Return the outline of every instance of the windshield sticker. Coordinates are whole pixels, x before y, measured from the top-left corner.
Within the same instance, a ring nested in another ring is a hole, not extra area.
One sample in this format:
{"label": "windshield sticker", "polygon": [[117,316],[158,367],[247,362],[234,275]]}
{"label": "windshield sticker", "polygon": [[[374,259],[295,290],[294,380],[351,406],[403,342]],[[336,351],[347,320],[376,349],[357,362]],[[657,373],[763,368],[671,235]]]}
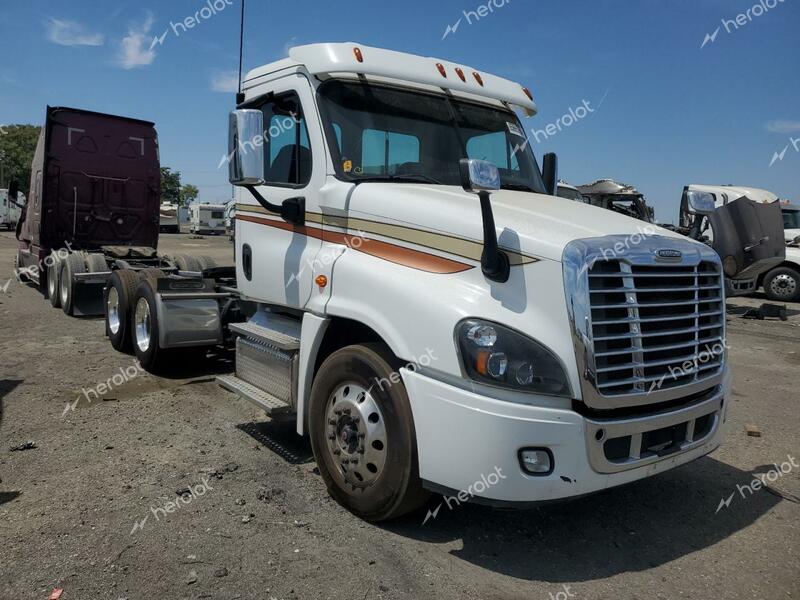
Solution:
{"label": "windshield sticker", "polygon": [[507,127],[509,132],[513,135],[515,135],[519,137],[525,137],[523,133],[517,125],[511,122],[507,122]]}
{"label": "windshield sticker", "polygon": [[348,173],[352,171],[352,161],[350,160],[345,160],[343,163],[343,172]]}

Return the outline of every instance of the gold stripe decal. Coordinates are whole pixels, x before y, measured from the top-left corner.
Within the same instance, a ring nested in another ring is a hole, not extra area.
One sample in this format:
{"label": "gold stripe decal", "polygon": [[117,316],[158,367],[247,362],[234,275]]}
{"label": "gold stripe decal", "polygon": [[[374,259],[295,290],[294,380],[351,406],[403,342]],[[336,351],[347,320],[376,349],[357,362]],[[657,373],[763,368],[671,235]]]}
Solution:
{"label": "gold stripe decal", "polygon": [[[345,217],[308,212],[306,216],[307,222],[367,234],[377,235],[443,252],[474,261],[480,262],[484,244],[472,240],[442,233],[394,224],[357,218]],[[538,258],[500,246],[509,257],[511,266],[518,266],[538,262]],[[236,204],[237,212],[249,212],[267,215],[278,215],[259,206],[247,204]]]}

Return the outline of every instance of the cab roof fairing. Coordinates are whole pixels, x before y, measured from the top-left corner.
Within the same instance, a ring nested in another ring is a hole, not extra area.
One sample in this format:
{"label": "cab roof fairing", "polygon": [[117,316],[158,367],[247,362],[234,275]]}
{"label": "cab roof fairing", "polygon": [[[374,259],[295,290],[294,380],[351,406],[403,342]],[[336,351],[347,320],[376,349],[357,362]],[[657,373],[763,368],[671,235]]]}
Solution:
{"label": "cab roof fairing", "polygon": [[520,109],[529,117],[537,113],[537,106],[522,84],[463,65],[440,59],[366,46],[352,42],[312,44],[294,47],[289,50],[289,57],[251,70],[245,77],[246,89],[255,86],[254,80],[286,69],[303,67],[312,75],[343,73],[387,78],[413,84],[427,85],[504,102]]}

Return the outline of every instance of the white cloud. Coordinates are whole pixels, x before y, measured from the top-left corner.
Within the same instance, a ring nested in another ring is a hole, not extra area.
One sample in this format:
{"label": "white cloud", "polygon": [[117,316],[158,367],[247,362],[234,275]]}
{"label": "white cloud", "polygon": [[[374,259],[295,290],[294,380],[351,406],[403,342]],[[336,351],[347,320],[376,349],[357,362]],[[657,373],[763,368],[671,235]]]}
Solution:
{"label": "white cloud", "polygon": [[222,71],[216,73],[212,76],[211,87],[212,90],[218,92],[238,92],[239,79],[237,71]]}
{"label": "white cloud", "polygon": [[800,131],[800,121],[775,120],[767,123],[766,126],[767,131],[782,134],[789,134]]}
{"label": "white cloud", "polygon": [[46,23],[48,40],[56,44],[67,46],[102,46],[105,41],[104,35],[99,33],[90,33],[85,30],[84,26],[76,22],[51,18]]}
{"label": "white cloud", "polygon": [[140,24],[133,24],[129,27],[127,35],[120,41],[120,52],[118,58],[118,64],[125,69],[132,69],[138,67],[150,65],[156,57],[156,52],[151,47],[151,41],[149,33],[154,21],[152,14],[149,12],[144,22]]}

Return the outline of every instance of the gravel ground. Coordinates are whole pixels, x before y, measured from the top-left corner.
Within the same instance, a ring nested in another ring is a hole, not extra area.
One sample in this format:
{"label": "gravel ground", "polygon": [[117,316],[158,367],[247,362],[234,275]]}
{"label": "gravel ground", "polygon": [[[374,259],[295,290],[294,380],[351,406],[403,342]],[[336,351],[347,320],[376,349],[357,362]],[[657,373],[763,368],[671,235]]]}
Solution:
{"label": "gravel ground", "polygon": [[[216,386],[213,375],[231,370],[231,356],[222,355],[168,380],[137,371],[131,356],[114,352],[103,334],[103,320],[69,318],[51,307],[33,288],[13,281],[0,296],[0,401],[4,407],[0,439],[0,600],[45,599],[54,588],[64,588],[62,600],[178,598],[251,599],[381,598],[508,599],[798,598],[800,467],[751,494],[736,489],[792,458],[800,465],[797,375],[800,362],[800,305],[793,305],[789,322],[745,320],[735,313],[729,316],[730,359],[735,371],[733,402],[726,443],[712,455],[656,477],[596,495],[526,511],[497,511],[471,504],[442,512],[423,526],[424,510],[388,525],[362,523],[330,500],[315,469],[307,440],[296,439],[290,425],[269,422],[259,411]],[[225,238],[190,239],[188,235],[164,235],[161,250],[202,252],[230,265],[233,245]],[[0,233],[0,289],[10,276],[15,244],[13,234]],[[281,453],[267,448],[262,432],[284,444]],[[736,312],[762,299],[732,299]],[[129,380],[118,385],[112,379],[122,368]],[[747,436],[745,426],[756,425],[762,436]],[[35,449],[10,450],[31,441]],[[111,388],[95,395],[102,382]]]}

